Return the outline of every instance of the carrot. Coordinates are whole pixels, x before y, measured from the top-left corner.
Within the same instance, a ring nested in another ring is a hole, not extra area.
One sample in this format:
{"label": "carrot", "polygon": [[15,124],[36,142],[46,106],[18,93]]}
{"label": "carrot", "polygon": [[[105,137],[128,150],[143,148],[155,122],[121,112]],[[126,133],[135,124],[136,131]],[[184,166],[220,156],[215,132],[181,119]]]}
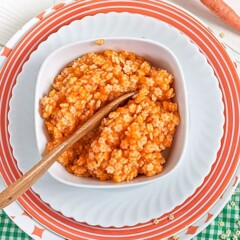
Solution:
{"label": "carrot", "polygon": [[220,17],[227,23],[232,26],[239,31],[240,31],[240,16],[238,16],[234,10],[230,7],[222,0],[201,0],[202,3],[212,11],[218,15]]}

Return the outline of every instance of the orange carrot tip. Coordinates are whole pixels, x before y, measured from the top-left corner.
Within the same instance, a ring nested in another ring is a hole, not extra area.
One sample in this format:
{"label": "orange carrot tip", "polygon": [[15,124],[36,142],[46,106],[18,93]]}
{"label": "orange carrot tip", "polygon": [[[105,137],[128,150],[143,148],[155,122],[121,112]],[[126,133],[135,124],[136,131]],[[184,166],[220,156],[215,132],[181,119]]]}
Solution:
{"label": "orange carrot tip", "polygon": [[240,31],[240,16],[229,6],[222,0],[200,0],[201,2],[213,12],[217,14],[220,17],[227,23],[233,27],[237,30]]}

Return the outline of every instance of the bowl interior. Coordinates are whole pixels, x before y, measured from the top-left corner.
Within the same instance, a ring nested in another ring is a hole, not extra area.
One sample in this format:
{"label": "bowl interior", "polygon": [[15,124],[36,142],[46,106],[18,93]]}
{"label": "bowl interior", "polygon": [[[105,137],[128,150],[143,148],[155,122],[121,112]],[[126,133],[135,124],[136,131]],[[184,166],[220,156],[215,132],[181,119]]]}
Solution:
{"label": "bowl interior", "polygon": [[143,57],[147,60],[154,66],[160,67],[167,70],[175,76],[174,85],[176,95],[175,98],[178,104],[180,116],[180,123],[175,134],[172,146],[165,154],[167,155],[167,161],[163,172],[153,177],[140,176],[129,182],[124,182],[119,184],[115,184],[111,181],[105,181],[103,182],[96,179],[77,177],[67,172],[64,167],[57,162],[49,169],[49,173],[55,178],[61,182],[75,186],[93,188],[111,188],[135,186],[152,182],[162,178],[164,176],[166,176],[177,167],[183,158],[187,142],[188,128],[188,109],[186,88],[183,75],[180,64],[174,54],[166,47],[156,42],[144,39],[128,38],[106,38],[103,45],[99,46],[95,43],[95,39],[91,39],[67,45],[56,50],[47,57],[43,63],[39,72],[36,85],[35,100],[35,128],[37,144],[40,156],[44,152],[46,144],[48,140],[48,134],[45,127],[43,118],[41,117],[40,110],[40,99],[49,93],[54,77],[60,72],[62,68],[75,59],[89,52],[101,52],[110,49],[118,51],[125,50],[132,52]]}

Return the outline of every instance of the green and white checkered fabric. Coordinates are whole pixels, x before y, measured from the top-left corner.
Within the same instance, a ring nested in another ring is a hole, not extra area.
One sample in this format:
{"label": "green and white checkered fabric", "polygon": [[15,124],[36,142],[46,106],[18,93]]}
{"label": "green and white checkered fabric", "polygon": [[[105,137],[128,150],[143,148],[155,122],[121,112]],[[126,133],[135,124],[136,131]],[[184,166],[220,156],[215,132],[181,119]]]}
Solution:
{"label": "green and white checkered fabric", "polygon": [[20,229],[12,221],[1,209],[0,212],[0,240],[29,240],[33,239],[28,236]]}
{"label": "green and white checkered fabric", "polygon": [[[239,184],[234,195],[233,195],[231,199],[216,219],[203,231],[195,237],[194,236],[193,240],[218,240],[222,239],[231,240],[240,240],[240,184]],[[0,210],[0,240],[31,240],[31,238],[16,226],[8,216],[4,212]]]}
{"label": "green and white checkered fabric", "polygon": [[236,190],[231,199],[218,216],[209,226],[194,238],[194,240],[215,240],[219,239],[234,240],[240,240],[240,184],[239,184]]}

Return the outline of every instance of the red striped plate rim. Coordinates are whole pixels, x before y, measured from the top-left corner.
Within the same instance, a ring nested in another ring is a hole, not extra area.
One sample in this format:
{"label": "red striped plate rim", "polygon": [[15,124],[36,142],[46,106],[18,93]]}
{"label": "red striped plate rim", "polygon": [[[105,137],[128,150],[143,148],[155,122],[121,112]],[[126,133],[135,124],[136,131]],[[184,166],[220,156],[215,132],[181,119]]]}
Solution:
{"label": "red striped plate rim", "polygon": [[[86,16],[94,15],[98,13],[119,12],[125,12],[136,13],[156,18],[169,24],[175,27],[190,38],[199,48],[206,57],[214,70],[216,76],[219,81],[219,85],[223,95],[223,100],[225,107],[225,117],[224,134],[221,143],[221,147],[211,171],[197,191],[181,205],[177,207],[172,211],[164,215],[159,218],[159,224],[156,225],[151,222],[130,227],[116,228],[103,228],[90,226],[84,223],[79,223],[60,214],[49,207],[46,203],[42,202],[39,196],[30,190],[19,199],[19,202],[25,209],[32,216],[45,226],[58,234],[71,239],[134,239],[138,238],[145,239],[162,239],[170,236],[190,225],[201,216],[214,204],[224,191],[238,166],[240,149],[239,146],[239,101],[240,83],[236,68],[227,53],[224,47],[214,36],[209,29],[188,13],[169,3],[162,1],[97,1],[91,0],[87,1],[80,1],[62,5],[51,14],[44,18],[41,17],[45,14],[39,14],[40,21],[17,43],[8,56],[0,74],[0,84],[1,94],[0,98],[1,142],[0,141],[1,170],[2,176],[8,185],[22,175],[17,166],[16,161],[13,156],[11,147],[9,143],[9,135],[7,129],[8,122],[7,117],[9,109],[9,102],[14,85],[23,65],[38,45],[48,37],[51,33],[55,32],[61,27]],[[167,215],[174,214],[175,220],[170,222]]]}

